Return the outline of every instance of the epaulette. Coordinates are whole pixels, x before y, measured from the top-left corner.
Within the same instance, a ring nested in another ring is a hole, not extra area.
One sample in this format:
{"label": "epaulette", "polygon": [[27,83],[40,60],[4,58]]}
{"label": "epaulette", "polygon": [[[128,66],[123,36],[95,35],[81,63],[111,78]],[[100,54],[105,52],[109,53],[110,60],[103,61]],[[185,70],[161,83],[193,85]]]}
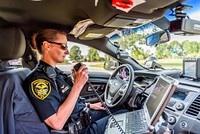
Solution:
{"label": "epaulette", "polygon": [[54,79],[55,79],[57,74],[56,73],[55,69],[54,68],[50,66],[47,66],[40,64],[38,65],[36,70],[45,72],[45,73],[49,78]]}

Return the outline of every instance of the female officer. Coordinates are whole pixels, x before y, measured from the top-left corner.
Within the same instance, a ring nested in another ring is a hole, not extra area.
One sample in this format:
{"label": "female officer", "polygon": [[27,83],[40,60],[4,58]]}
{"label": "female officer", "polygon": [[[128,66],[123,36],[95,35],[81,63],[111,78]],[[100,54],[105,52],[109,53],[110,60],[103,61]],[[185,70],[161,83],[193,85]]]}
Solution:
{"label": "female officer", "polygon": [[[75,120],[79,119],[80,112],[87,106],[79,100],[79,95],[88,78],[87,66],[82,65],[76,73],[72,69],[72,74],[74,74],[74,83],[71,82],[67,75],[57,68],[56,69],[56,64],[64,61],[65,56],[69,53],[67,45],[67,40],[66,33],[62,31],[54,29],[44,29],[37,32],[33,37],[32,45],[41,55],[41,59],[38,64],[33,70],[26,78],[25,83],[24,81],[25,88],[29,97],[40,117],[51,129],[57,130],[61,130],[67,125],[75,119]],[[90,109],[93,109],[91,113],[93,123],[90,124],[87,129],[81,131],[81,133],[99,133],[99,134],[104,132],[108,117],[102,118],[107,115],[104,107],[100,104],[102,103],[90,104]]]}

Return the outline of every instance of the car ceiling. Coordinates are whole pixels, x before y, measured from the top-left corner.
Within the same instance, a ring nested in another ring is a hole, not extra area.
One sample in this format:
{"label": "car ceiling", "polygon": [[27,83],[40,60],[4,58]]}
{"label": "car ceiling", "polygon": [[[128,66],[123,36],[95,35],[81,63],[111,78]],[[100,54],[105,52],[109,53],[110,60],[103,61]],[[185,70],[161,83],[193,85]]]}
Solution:
{"label": "car ceiling", "polygon": [[[39,27],[55,25],[65,27],[69,31],[80,21],[86,19],[91,19],[96,24],[85,30],[91,32],[97,32],[102,33],[102,37],[117,28],[130,27],[136,27],[142,25],[147,22],[156,20],[164,15],[166,11],[184,1],[185,0],[158,0],[147,0],[140,5],[134,7],[127,13],[123,11],[119,10],[112,6],[112,0],[98,0],[97,6],[95,6],[95,0],[44,0],[38,1],[40,0],[35,1],[27,0],[0,0],[0,26],[8,22],[14,24],[18,26],[27,34],[33,31]],[[135,21],[138,19],[143,19],[142,22]],[[88,39],[83,37],[79,39]]]}

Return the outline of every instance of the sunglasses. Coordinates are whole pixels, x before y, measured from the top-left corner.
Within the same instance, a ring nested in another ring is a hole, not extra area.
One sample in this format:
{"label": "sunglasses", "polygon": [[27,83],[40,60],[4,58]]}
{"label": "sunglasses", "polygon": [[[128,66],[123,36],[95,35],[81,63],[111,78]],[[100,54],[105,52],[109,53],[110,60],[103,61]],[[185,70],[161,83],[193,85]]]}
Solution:
{"label": "sunglasses", "polygon": [[49,41],[46,41],[52,44],[60,45],[61,47],[61,49],[66,50],[68,49],[67,43],[61,43]]}

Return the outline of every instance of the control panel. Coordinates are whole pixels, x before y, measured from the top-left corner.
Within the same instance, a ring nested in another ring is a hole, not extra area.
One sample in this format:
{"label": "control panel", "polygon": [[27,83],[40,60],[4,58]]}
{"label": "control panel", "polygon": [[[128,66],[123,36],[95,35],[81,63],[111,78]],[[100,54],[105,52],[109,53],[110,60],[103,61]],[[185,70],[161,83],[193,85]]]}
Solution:
{"label": "control panel", "polygon": [[[170,128],[173,128],[176,134],[176,132],[178,132],[182,131],[191,127],[191,123],[190,125],[189,121],[191,119],[187,119],[187,115],[185,115],[185,111],[187,110],[191,103],[196,97],[199,93],[191,91],[185,90],[181,90],[177,88],[177,89],[174,93],[169,102],[165,110],[165,112],[168,116],[168,118],[167,120],[170,125]],[[182,119],[185,118],[184,120]]]}

